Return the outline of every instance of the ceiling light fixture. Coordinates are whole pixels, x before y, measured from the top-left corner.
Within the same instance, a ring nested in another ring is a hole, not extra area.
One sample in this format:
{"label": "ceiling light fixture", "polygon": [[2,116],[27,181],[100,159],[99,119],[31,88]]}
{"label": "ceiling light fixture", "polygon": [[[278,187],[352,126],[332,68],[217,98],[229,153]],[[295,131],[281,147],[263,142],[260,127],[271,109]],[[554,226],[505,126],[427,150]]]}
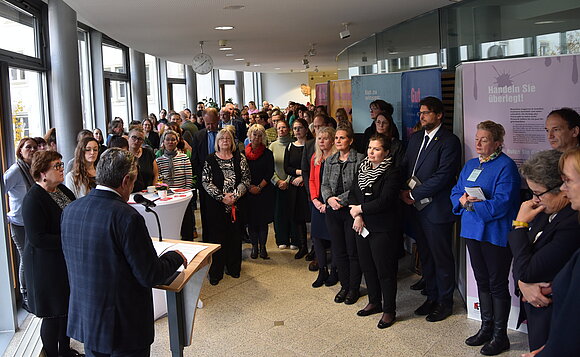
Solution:
{"label": "ceiling light fixture", "polygon": [[230,53],[226,53],[225,56],[228,57],[232,57],[236,54]]}
{"label": "ceiling light fixture", "polygon": [[278,67],[273,68],[276,70],[280,70],[282,68]]}
{"label": "ceiling light fixture", "polygon": [[230,47],[222,47],[218,49],[221,51],[228,51],[233,49]]}
{"label": "ceiling light fixture", "polygon": [[226,25],[228,26],[217,26],[213,28],[216,30],[221,30],[223,31],[232,30],[236,27],[232,26]]}
{"label": "ceiling light fixture", "polygon": [[229,5],[222,8],[225,10],[241,10],[245,9],[245,5]]}
{"label": "ceiling light fixture", "polygon": [[242,58],[237,58],[233,60],[237,61],[243,61],[246,59]]}
{"label": "ceiling light fixture", "polygon": [[316,54],[315,43],[313,43],[310,48],[308,52],[308,55],[311,56],[315,56]]}
{"label": "ceiling light fixture", "polygon": [[345,30],[340,32],[339,35],[341,39],[345,39],[350,37],[351,35],[350,31],[348,30],[348,26],[351,24],[347,22],[342,23],[342,24],[345,28]]}
{"label": "ceiling light fixture", "polygon": [[539,25],[550,24],[555,24],[562,23],[565,21],[559,20],[548,20],[544,21],[538,21],[533,24]]}
{"label": "ceiling light fixture", "polygon": [[256,67],[260,67],[262,65],[260,64],[255,64],[252,66]]}

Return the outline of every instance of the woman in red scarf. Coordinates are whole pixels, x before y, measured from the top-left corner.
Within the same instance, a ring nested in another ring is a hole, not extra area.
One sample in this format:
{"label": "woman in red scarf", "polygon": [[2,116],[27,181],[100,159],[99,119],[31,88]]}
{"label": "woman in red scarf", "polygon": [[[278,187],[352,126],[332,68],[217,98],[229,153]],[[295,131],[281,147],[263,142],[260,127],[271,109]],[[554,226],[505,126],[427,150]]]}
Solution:
{"label": "woman in red scarf", "polygon": [[252,246],[251,258],[255,259],[259,256],[263,259],[269,259],[266,249],[266,244],[268,233],[268,224],[273,222],[274,202],[274,192],[272,184],[270,182],[274,172],[274,164],[273,153],[266,146],[266,135],[264,127],[259,124],[253,124],[248,131],[248,138],[250,142],[245,149],[245,153],[251,176],[251,180],[249,190],[247,197],[248,211],[248,230]]}

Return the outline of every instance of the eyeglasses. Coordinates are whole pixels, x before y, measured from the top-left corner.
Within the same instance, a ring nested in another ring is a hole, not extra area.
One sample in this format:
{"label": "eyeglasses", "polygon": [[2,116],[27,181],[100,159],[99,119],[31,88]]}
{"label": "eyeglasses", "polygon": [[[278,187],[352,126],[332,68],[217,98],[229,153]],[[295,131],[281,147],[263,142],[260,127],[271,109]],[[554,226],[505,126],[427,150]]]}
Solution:
{"label": "eyeglasses", "polygon": [[433,111],[419,111],[418,113],[417,111],[417,116],[420,117],[422,116],[420,115],[427,115],[435,112]]}
{"label": "eyeglasses", "polygon": [[88,147],[83,150],[86,152],[97,152],[100,150],[97,148],[88,148]]}
{"label": "eyeglasses", "polygon": [[561,186],[562,185],[558,185],[558,186],[553,187],[539,194],[534,193],[533,191],[529,189],[529,192],[535,197],[539,200],[541,200],[541,196],[542,196],[551,191]]}
{"label": "eyeglasses", "polygon": [[144,141],[144,138],[135,136],[131,136],[130,138],[134,141]]}
{"label": "eyeglasses", "polygon": [[297,126],[299,127],[293,127],[294,132],[295,131],[302,130],[305,128],[301,126]]}
{"label": "eyeglasses", "polygon": [[57,163],[52,166],[55,170],[59,170],[64,169],[65,165],[63,162],[58,162],[60,163]]}

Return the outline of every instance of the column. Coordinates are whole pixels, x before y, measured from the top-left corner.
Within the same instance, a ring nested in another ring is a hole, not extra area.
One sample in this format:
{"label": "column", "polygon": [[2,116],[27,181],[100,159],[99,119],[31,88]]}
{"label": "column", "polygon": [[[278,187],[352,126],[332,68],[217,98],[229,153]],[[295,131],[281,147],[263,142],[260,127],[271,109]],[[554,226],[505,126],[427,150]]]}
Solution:
{"label": "column", "polygon": [[96,127],[100,128],[105,136],[107,135],[107,107],[108,99],[105,94],[105,84],[103,70],[102,45],[102,33],[95,30],[90,30],[90,46],[91,66],[92,76],[93,98],[93,104],[95,111],[95,115]]}
{"label": "column", "polygon": [[196,74],[193,70],[192,65],[186,65],[185,67],[186,71],[185,76],[186,74],[186,81],[187,101],[187,105],[191,111],[195,113],[196,107],[198,101],[197,92],[197,79]]}
{"label": "column", "polygon": [[66,162],[73,158],[76,145],[76,135],[83,127],[81,114],[82,112],[77,34],[77,13],[62,0],[49,0],[48,5],[49,42],[51,46],[50,57],[51,62],[50,83],[51,114],[53,125],[56,129],[58,150],[63,156],[63,161]]}
{"label": "column", "polygon": [[168,93],[167,68],[167,61],[160,59],[158,60],[159,78],[159,83],[160,101],[161,105],[160,106],[168,111],[174,108],[168,108],[169,104]]}
{"label": "column", "polygon": [[240,110],[242,108],[245,103],[244,92],[244,72],[242,71],[236,71],[235,74],[235,81],[236,97],[237,97],[235,101],[239,106]]}
{"label": "column", "polygon": [[130,59],[130,78],[132,98],[132,104],[133,120],[137,120],[141,121],[148,117],[147,95],[146,74],[146,70],[144,53],[132,49],[129,49]]}

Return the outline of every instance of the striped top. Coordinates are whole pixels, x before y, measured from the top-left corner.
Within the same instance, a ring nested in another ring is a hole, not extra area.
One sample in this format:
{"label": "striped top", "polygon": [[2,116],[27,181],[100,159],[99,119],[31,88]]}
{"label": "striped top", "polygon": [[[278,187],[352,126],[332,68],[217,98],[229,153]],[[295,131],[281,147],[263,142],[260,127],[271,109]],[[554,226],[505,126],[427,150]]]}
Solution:
{"label": "striped top", "polygon": [[163,176],[163,182],[167,184],[171,187],[189,189],[193,188],[193,176],[191,163],[186,154],[180,152],[172,159],[165,155],[159,156],[156,160],[158,167],[160,177]]}

